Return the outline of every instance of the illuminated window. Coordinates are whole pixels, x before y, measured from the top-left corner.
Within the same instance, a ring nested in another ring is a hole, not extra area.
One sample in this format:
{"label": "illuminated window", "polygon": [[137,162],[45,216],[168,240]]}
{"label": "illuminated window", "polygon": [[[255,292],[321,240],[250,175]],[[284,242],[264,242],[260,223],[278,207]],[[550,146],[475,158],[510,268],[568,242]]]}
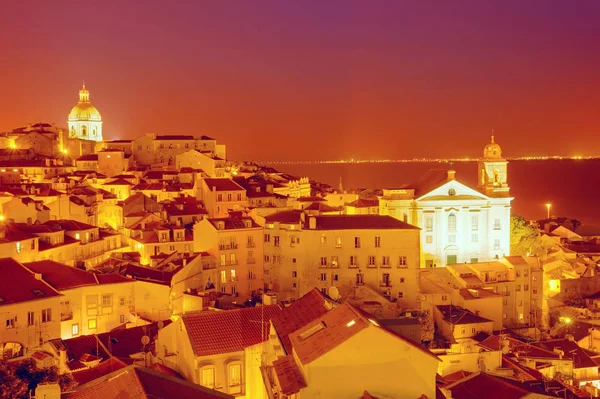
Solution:
{"label": "illuminated window", "polygon": [[200,385],[212,389],[214,389],[215,385],[215,367],[213,366],[204,366],[200,371]]}
{"label": "illuminated window", "polygon": [[223,284],[227,282],[227,275],[226,270],[222,270],[220,273],[220,275],[221,283]]}
{"label": "illuminated window", "polygon": [[319,322],[319,323],[312,326],[303,332],[299,334],[299,336],[300,340],[304,340],[312,336],[327,327],[325,325],[323,322]]}
{"label": "illuminated window", "polygon": [[241,374],[242,370],[241,366],[241,362],[236,362],[228,364],[228,385],[230,394],[234,394],[241,393],[242,376]]}
{"label": "illuminated window", "polygon": [[79,325],[77,324],[73,324],[72,327],[72,336],[75,336],[79,334]]}
{"label": "illuminated window", "polygon": [[75,238],[78,240],[80,240],[80,234],[78,233],[76,233]]}
{"label": "illuminated window", "polygon": [[448,243],[451,244],[455,244],[456,242],[456,235],[452,234],[448,236]]}
{"label": "illuminated window", "polygon": [[455,216],[452,212],[448,217],[448,231],[451,232],[455,232],[457,224],[456,223],[456,214]]}
{"label": "illuminated window", "polygon": [[473,243],[477,243],[478,241],[478,234],[472,234],[471,241]]}
{"label": "illuminated window", "polygon": [[342,244],[342,239],[341,237],[337,237],[336,240],[336,248],[341,248]]}
{"label": "illuminated window", "polygon": [[237,264],[236,254],[235,253],[231,253],[230,256],[230,264],[235,265]]}
{"label": "illuminated window", "polygon": [[425,229],[428,231],[432,231],[433,229],[433,217],[429,216],[425,218]]}
{"label": "illuminated window", "polygon": [[500,230],[501,228],[501,226],[500,219],[495,219],[494,222],[494,230]]}
{"label": "illuminated window", "polygon": [[320,239],[321,244],[326,244],[327,240],[325,235],[322,235]]}
{"label": "illuminated window", "polygon": [[331,264],[333,268],[338,267],[339,261],[338,256],[332,256]]}
{"label": "illuminated window", "polygon": [[220,264],[222,265],[226,265],[226,254],[220,254]]}
{"label": "illuminated window", "polygon": [[21,243],[22,242],[16,242],[16,251],[17,253],[21,253],[22,248]]}
{"label": "illuminated window", "polygon": [[479,222],[479,220],[478,215],[471,215],[471,220],[472,230],[478,230]]}
{"label": "illuminated window", "polygon": [[235,269],[231,269],[230,272],[231,277],[231,281],[236,281],[236,271]]}

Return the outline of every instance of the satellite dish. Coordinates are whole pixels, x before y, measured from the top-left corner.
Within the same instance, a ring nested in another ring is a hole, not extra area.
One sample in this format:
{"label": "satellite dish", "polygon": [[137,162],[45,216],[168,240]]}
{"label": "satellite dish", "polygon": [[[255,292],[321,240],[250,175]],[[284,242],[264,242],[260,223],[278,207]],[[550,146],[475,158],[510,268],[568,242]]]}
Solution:
{"label": "satellite dish", "polygon": [[338,300],[340,297],[339,291],[337,287],[333,286],[329,288],[329,296],[334,300]]}
{"label": "satellite dish", "polygon": [[157,325],[159,329],[162,329],[164,327],[164,323],[161,319],[161,321],[159,321]]}
{"label": "satellite dish", "polygon": [[141,343],[144,345],[148,345],[150,342],[150,337],[146,335],[141,338]]}

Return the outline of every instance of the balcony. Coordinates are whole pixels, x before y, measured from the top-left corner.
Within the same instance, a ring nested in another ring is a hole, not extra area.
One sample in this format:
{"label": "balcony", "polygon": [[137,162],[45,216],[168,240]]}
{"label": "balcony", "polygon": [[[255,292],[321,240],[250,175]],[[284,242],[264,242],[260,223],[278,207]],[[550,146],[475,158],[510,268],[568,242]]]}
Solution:
{"label": "balcony", "polygon": [[61,312],[61,321],[65,321],[72,320],[73,318],[73,312]]}
{"label": "balcony", "polygon": [[332,268],[339,268],[339,263],[337,262],[332,262],[330,266]]}
{"label": "balcony", "polygon": [[352,264],[354,263],[350,263],[348,266],[348,268],[355,269],[359,268],[358,264],[356,263]]}
{"label": "balcony", "polygon": [[235,243],[232,243],[228,244],[219,244],[219,250],[228,250],[237,249],[238,247],[239,246]]}
{"label": "balcony", "polygon": [[324,264],[320,263],[318,267],[321,269],[326,268],[328,268],[328,264]]}
{"label": "balcony", "polygon": [[391,266],[388,262],[387,264],[383,264],[382,263],[381,268],[391,268]]}
{"label": "balcony", "polygon": [[377,265],[375,264],[369,264],[368,263],[367,268],[377,268]]}
{"label": "balcony", "polygon": [[248,242],[247,244],[247,248],[255,248],[256,244],[253,242]]}
{"label": "balcony", "polygon": [[256,259],[254,258],[249,258],[246,263],[249,264],[254,264],[256,263]]}
{"label": "balcony", "polygon": [[391,281],[387,281],[383,280],[385,281],[380,281],[380,286],[383,287],[392,287],[392,285]]}

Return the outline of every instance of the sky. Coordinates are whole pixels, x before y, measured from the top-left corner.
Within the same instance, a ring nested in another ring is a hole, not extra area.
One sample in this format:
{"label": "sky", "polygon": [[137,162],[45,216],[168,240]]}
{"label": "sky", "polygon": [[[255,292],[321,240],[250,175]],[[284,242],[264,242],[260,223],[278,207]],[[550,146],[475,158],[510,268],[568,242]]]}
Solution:
{"label": "sky", "polygon": [[146,133],[208,135],[227,145],[229,158],[239,160],[386,159],[422,157],[479,156],[493,129],[506,156],[545,155],[600,155],[600,0],[412,1],[242,1],[102,1],[24,0],[3,3],[0,30],[0,132],[41,121],[66,125],[67,115],[76,102],[84,78],[92,101],[103,116],[105,139],[132,139]]}

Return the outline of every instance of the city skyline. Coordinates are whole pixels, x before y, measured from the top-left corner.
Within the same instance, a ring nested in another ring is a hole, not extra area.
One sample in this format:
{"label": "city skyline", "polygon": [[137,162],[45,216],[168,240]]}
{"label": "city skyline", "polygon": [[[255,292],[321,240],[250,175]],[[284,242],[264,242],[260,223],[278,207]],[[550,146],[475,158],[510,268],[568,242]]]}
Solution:
{"label": "city skyline", "polygon": [[[595,73],[600,65],[600,55],[588,50],[598,46],[600,5],[592,1],[573,4],[565,2],[533,3],[503,2],[502,6],[469,2],[460,5],[380,3],[377,8],[352,2],[320,4],[269,3],[259,9],[243,2],[235,8],[207,3],[169,7],[169,19],[162,18],[166,10],[156,1],[141,9],[133,4],[70,7],[68,3],[23,5],[14,3],[6,8],[7,22],[1,28],[6,58],[13,60],[0,67],[5,77],[0,87],[6,95],[0,101],[2,131],[38,121],[53,122],[65,128],[68,111],[77,100],[77,91],[85,77],[94,104],[103,115],[105,139],[133,139],[149,131],[161,134],[206,134],[228,143],[232,159],[262,160],[451,158],[477,155],[493,130],[510,157],[554,155],[595,156],[593,138],[600,130],[600,82]],[[22,25],[37,26],[24,32]],[[251,137],[253,147],[243,143]]]}

